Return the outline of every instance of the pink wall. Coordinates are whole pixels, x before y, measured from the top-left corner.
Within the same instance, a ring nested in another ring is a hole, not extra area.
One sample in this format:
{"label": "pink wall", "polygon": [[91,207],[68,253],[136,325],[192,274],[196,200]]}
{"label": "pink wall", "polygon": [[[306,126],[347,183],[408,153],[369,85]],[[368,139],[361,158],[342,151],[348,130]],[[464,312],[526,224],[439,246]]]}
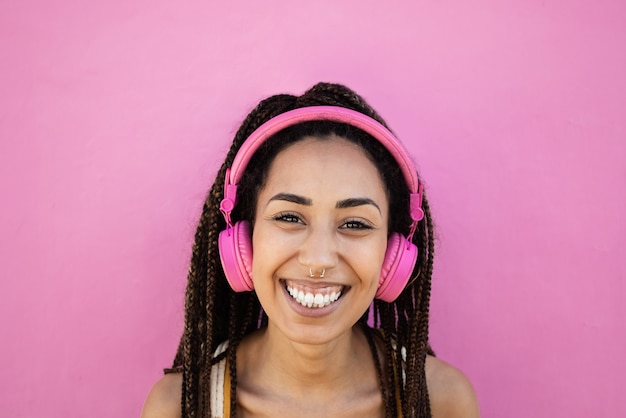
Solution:
{"label": "pink wall", "polygon": [[300,92],[318,80],[343,81],[370,99],[416,156],[427,183],[439,228],[439,249],[432,303],[432,338],[439,355],[466,371],[476,386],[483,417],[626,417],[625,304],[626,252],[626,3],[616,0],[435,1],[393,2],[367,1],[263,2],[22,0],[0,4],[0,297],[2,380],[0,387],[1,417],[137,416],[148,389],[172,359],[182,325],[182,299],[192,236],[206,188],[240,119],[263,96],[281,91]]}

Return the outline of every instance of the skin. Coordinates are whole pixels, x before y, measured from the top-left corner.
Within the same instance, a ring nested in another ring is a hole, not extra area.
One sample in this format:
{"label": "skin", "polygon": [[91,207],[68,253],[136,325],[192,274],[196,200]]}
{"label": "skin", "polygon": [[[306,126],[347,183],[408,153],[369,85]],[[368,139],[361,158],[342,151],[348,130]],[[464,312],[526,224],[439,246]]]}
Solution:
{"label": "skin", "polygon": [[[374,299],[387,242],[389,209],[384,185],[376,168],[359,146],[338,137],[328,139],[306,138],[280,152],[271,165],[266,185],[259,195],[253,231],[253,274],[256,293],[269,318],[268,327],[245,337],[238,348],[237,357],[238,383],[238,415],[246,417],[298,416],[303,417],[348,417],[383,416],[383,404],[371,351],[360,328],[354,325]],[[425,365],[433,418],[479,417],[475,394],[469,382],[461,372],[440,360],[429,356]],[[181,374],[165,375],[154,387],[145,403],[142,418],[180,417]],[[305,308],[295,302],[285,289],[287,283],[305,289],[342,288],[342,296],[324,309]],[[310,268],[317,276],[310,278]],[[324,268],[324,278],[319,277]]]}

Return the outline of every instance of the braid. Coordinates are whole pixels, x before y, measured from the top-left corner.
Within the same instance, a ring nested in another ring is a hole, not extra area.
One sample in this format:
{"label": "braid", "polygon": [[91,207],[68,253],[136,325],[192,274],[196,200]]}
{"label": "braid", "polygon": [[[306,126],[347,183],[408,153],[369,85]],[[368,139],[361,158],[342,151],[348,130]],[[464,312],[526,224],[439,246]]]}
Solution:
{"label": "braid", "polygon": [[[254,292],[236,293],[229,286],[221,265],[218,246],[218,234],[227,227],[219,208],[224,190],[223,180],[239,149],[254,130],[273,117],[296,108],[320,105],[338,106],[358,111],[386,125],[383,119],[356,93],[338,84],[319,83],[300,96],[281,94],[262,100],[243,120],[205,201],[194,239],[185,298],[185,325],[172,367],[165,372],[183,372],[181,411],[183,418],[204,418],[210,416],[211,406],[210,394],[212,365],[227,357],[231,384],[230,402],[231,416],[236,417],[237,389],[236,350],[245,335],[268,325],[268,319]],[[379,379],[386,417],[395,417],[400,409],[405,417],[430,418],[430,407],[425,375],[426,354],[432,354],[428,342],[428,314],[434,251],[433,224],[425,195],[422,204],[426,221],[419,223],[412,241],[420,248],[417,262],[411,280],[397,300],[391,303],[375,300],[370,312],[365,312],[362,322]],[[307,135],[335,133],[359,144],[370,154],[390,192],[390,207],[395,208],[408,208],[407,186],[396,162],[383,145],[357,129],[346,125],[320,122],[301,124],[285,129],[263,144],[252,157],[241,179],[238,195],[240,199],[232,214],[233,222],[244,219],[253,222],[257,194],[262,187],[270,162],[281,149]],[[399,231],[406,235],[411,221],[406,211],[394,209],[389,231]],[[369,315],[374,327],[382,329],[382,362],[379,356],[374,335],[366,323]],[[226,340],[230,343],[226,352],[214,357],[217,346]]]}
{"label": "braid", "polygon": [[[406,346],[406,359],[405,363],[406,377],[402,399],[402,406],[403,416],[418,417],[431,417],[430,406],[424,366],[427,354],[432,354],[428,341],[428,326],[430,291],[434,253],[434,239],[432,219],[428,202],[425,196],[422,205],[425,215],[425,222],[420,223],[414,242],[421,247],[416,268],[417,274],[398,300],[398,305],[404,308],[406,314],[414,312],[412,316],[408,316],[406,339],[399,337],[399,346]],[[403,307],[406,301],[413,307],[411,310]]]}
{"label": "braid", "polygon": [[[234,315],[230,316],[228,358],[229,372],[231,381],[230,390],[230,403],[231,417],[236,418],[236,390],[237,384],[236,361],[236,351],[241,333],[237,332],[237,319]],[[236,299],[236,295],[231,294],[230,303],[231,312],[235,312],[237,310]]]}
{"label": "braid", "polygon": [[377,347],[372,335],[374,331],[369,326],[363,326],[365,336],[373,356],[375,368],[378,375],[385,414],[385,418],[392,418],[396,416],[395,411],[394,391],[389,389],[394,387],[388,385],[394,382],[387,377],[383,371],[380,361]]}

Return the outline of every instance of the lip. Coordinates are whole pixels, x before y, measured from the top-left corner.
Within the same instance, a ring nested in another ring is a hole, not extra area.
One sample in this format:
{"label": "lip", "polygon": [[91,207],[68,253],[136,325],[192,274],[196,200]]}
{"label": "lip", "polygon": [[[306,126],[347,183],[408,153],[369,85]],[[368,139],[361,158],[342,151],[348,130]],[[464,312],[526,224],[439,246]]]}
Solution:
{"label": "lip", "polygon": [[[340,297],[334,302],[327,306],[320,308],[309,308],[298,303],[289,293],[287,289],[286,280],[281,279],[280,282],[283,293],[288,303],[293,310],[300,315],[313,318],[322,317],[328,315],[336,310],[343,302],[344,297],[349,291],[351,287],[342,285],[344,288]],[[305,286],[315,289],[319,289],[331,286],[340,286],[337,284],[332,284],[320,282],[312,283],[307,281]],[[304,284],[304,282],[300,282],[299,283]]]}
{"label": "lip", "polygon": [[318,290],[326,288],[341,287],[343,288],[342,291],[350,287],[340,283],[324,281],[314,280],[313,281],[309,280],[284,279],[283,279],[279,280],[284,287],[289,283],[293,283],[295,285],[299,287],[304,287],[313,290]]}

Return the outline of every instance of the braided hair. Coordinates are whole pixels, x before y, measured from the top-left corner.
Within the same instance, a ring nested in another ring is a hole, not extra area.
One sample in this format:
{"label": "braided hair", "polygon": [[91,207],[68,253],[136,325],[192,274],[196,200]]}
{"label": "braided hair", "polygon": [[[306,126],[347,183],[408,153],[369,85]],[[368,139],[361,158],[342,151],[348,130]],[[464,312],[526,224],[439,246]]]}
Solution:
{"label": "braided hair", "polygon": [[[230,404],[231,415],[236,417],[237,389],[236,348],[244,336],[267,325],[268,320],[254,292],[235,293],[229,286],[221,265],[218,249],[218,235],[227,225],[219,209],[224,187],[223,180],[239,149],[248,136],[263,123],[284,112],[302,107],[322,105],[344,107],[363,113],[386,126],[384,120],[355,92],[339,84],[319,83],[300,96],[283,94],[270,97],[260,102],[245,119],[237,132],[205,202],[195,235],[185,300],[185,326],[172,367],[165,372],[182,372],[182,418],[209,418],[211,409],[209,391],[211,380],[211,366],[227,356],[231,383]],[[433,225],[428,203],[424,195],[422,206],[426,217],[418,225],[412,241],[419,247],[418,259],[408,284],[396,300],[389,303],[376,299],[357,323],[363,328],[374,359],[386,417],[397,417],[400,411],[404,417],[431,417],[425,373],[426,354],[432,354],[428,340],[429,301],[434,252]],[[359,144],[376,166],[388,191],[390,206],[389,231],[408,235],[411,221],[408,209],[408,187],[396,161],[382,144],[361,130],[345,124],[326,121],[310,121],[286,128],[269,139],[259,148],[248,164],[239,186],[239,201],[232,215],[233,222],[243,219],[253,222],[257,197],[265,182],[271,161],[285,147],[307,136],[328,137],[333,134]],[[212,356],[219,344],[225,341],[229,342],[227,350],[219,356]],[[382,347],[383,359],[379,358],[377,342]]]}

